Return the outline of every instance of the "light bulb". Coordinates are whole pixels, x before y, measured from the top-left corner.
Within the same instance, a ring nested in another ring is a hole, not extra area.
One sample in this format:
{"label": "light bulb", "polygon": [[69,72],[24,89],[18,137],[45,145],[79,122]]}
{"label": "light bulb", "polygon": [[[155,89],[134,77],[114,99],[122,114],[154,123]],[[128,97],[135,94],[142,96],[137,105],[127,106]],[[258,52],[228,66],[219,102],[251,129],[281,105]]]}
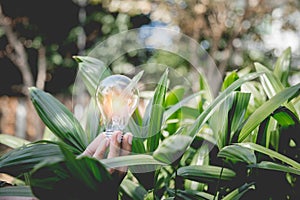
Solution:
{"label": "light bulb", "polygon": [[112,135],[113,131],[119,130],[123,132],[131,116],[135,110],[138,104],[139,100],[139,92],[135,85],[130,85],[131,79],[125,76],[121,75],[111,75],[100,82],[97,88],[96,93],[96,101],[103,119],[106,134],[109,138]]}

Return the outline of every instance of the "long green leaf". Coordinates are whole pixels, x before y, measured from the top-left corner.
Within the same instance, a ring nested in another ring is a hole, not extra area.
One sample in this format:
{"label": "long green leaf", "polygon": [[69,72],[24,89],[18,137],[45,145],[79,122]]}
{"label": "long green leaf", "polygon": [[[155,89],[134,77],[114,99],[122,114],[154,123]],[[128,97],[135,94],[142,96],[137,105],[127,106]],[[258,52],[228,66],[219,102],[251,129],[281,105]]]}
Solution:
{"label": "long green leaf", "polygon": [[60,161],[46,162],[35,167],[30,176],[30,183],[33,193],[40,199],[61,199],[90,199],[95,197],[101,195],[103,191],[106,191],[106,195],[116,195],[109,193],[114,193],[118,190],[114,189],[114,184],[112,179],[106,168],[96,159],[88,157],[81,157],[77,160],[72,152],[61,146],[60,147],[64,155],[64,159]]}
{"label": "long green leaf", "polygon": [[191,199],[188,197],[195,197],[192,199],[208,200],[214,200],[214,196],[208,193],[204,192],[197,191],[193,190],[177,190],[178,193],[182,195],[184,195],[188,198],[186,199]]}
{"label": "long green leaf", "polygon": [[[269,99],[276,95],[276,94],[280,92],[285,88],[278,78],[276,77],[272,71],[271,71],[266,67],[259,63],[254,63],[255,67],[257,72],[264,72],[264,75],[259,77],[264,90],[266,93]],[[287,103],[285,106],[293,112],[296,113],[294,106],[291,103]]]}
{"label": "long green leaf", "polygon": [[127,166],[144,166],[142,165],[148,166],[146,165],[153,166],[164,166],[165,164],[156,160],[150,155],[145,155],[142,154],[138,155],[133,155],[123,156],[111,158],[104,159],[100,160],[106,167],[111,168],[115,168]]}
{"label": "long green leaf", "polygon": [[268,97],[271,98],[279,92],[283,90],[284,88],[284,86],[282,84],[272,72],[267,68],[261,64],[256,62],[254,65],[256,69],[257,72],[264,72],[265,74],[260,77],[260,80],[263,87]]}
{"label": "long green leaf", "polygon": [[297,124],[299,124],[299,120],[295,114],[285,107],[279,107],[279,108],[275,110],[272,114],[272,117],[275,118],[280,125],[285,127]]}
{"label": "long green leaf", "polygon": [[164,140],[163,141],[158,148],[154,151],[153,156],[155,159],[160,161],[164,163],[170,164],[172,163],[182,156],[185,151],[190,144],[192,140],[192,138],[191,137],[177,134],[178,135],[173,135],[169,137]]}
{"label": "long green leaf", "polygon": [[279,79],[284,86],[287,86],[288,84],[288,78],[290,69],[291,57],[291,47],[287,48],[277,60],[274,66],[274,72],[275,76]]}
{"label": "long green leaf", "polygon": [[30,142],[24,139],[14,136],[6,134],[0,134],[0,143],[1,143],[9,147],[15,149],[13,148],[17,148],[27,144],[30,143]]}
{"label": "long green leaf", "polygon": [[167,90],[168,70],[167,68],[166,70],[160,79],[160,80],[157,87],[156,86],[155,93],[153,99],[149,125],[148,133],[147,146],[147,151],[149,152],[153,152],[158,146],[161,133],[160,134],[163,117],[164,109],[165,97]]}
{"label": "long green leaf", "polygon": [[244,185],[234,190],[227,195],[223,198],[221,199],[224,200],[239,200],[245,193],[251,189],[255,189],[255,187],[254,183],[245,183]]}
{"label": "long green leaf", "polygon": [[253,130],[266,118],[275,110],[281,105],[285,102],[297,92],[300,88],[300,83],[289,88],[284,89],[284,90],[277,94],[257,109],[248,119],[246,123],[243,127],[239,135],[239,142],[243,141],[252,131]]}
{"label": "long green leaf", "polygon": [[[244,120],[245,115],[246,113],[250,98],[251,94],[249,93],[236,92],[234,98],[233,107],[232,105],[231,111],[230,111],[233,116],[229,116],[229,119],[231,119],[230,124],[230,132],[233,133],[238,129],[240,125]],[[231,135],[232,137],[232,134]]]}
{"label": "long green leaf", "polygon": [[85,130],[88,143],[91,143],[98,135],[98,134],[104,130],[104,127],[100,126],[100,111],[97,107],[96,109],[96,103],[94,99],[91,99],[89,104],[84,115],[83,119],[85,122]]}
{"label": "long green leaf", "polygon": [[232,92],[232,94],[225,99],[218,108],[212,115],[210,119],[209,120],[209,125],[211,128],[212,129],[214,138],[216,139],[218,148],[220,149],[227,144],[226,144],[229,140],[228,125],[228,118],[229,112],[233,104],[234,97],[234,93],[236,92]]}
{"label": "long green leaf", "polygon": [[[35,197],[32,193],[31,188],[28,186],[7,186],[9,187],[4,187],[0,188],[0,200],[2,196],[2,198],[5,199],[4,197],[8,197],[12,197],[12,196],[16,198],[27,197],[35,198]],[[8,199],[10,198],[6,198]]]}
{"label": "long green leaf", "polygon": [[226,180],[230,180],[236,176],[236,173],[230,169],[224,168],[223,169],[220,167],[210,165],[204,166],[195,165],[193,166],[187,166],[179,168],[177,172],[177,175],[182,177],[185,178],[196,181],[201,181],[205,182],[219,180],[217,179]]}
{"label": "long green leaf", "polygon": [[239,77],[236,71],[234,71],[232,72],[226,76],[223,82],[221,89],[221,91],[223,91],[228,87],[235,81],[239,79]]}
{"label": "long green leaf", "polygon": [[202,127],[206,122],[212,115],[218,107],[227,97],[231,95],[232,92],[238,88],[244,83],[248,81],[252,80],[258,77],[264,73],[252,73],[242,77],[233,83],[225,90],[209,105],[207,109],[202,112],[201,114],[196,120],[192,126],[193,127],[190,127],[186,134],[192,137],[195,137],[196,135]]}
{"label": "long green leaf", "polygon": [[124,179],[121,184],[121,188],[122,192],[127,194],[130,198],[130,199],[137,200],[144,200],[144,197],[147,193],[147,191],[140,185],[128,179]]}
{"label": "long green leaf", "polygon": [[9,174],[13,176],[18,176],[22,174],[23,173],[31,171],[34,167],[36,165],[46,160],[53,160],[58,161],[62,159],[63,157],[58,145],[53,144],[37,143],[33,143],[10,151],[2,156],[1,155],[0,162],[0,172]]}
{"label": "long green leaf", "polygon": [[[185,88],[182,86],[176,86],[167,94],[165,102],[165,108],[168,109],[171,107],[172,107],[177,103],[182,100],[183,96],[184,98]],[[179,121],[177,123],[171,123],[167,124],[166,130],[167,130],[170,135],[171,135],[175,133],[179,125],[179,122],[181,118],[180,114],[178,110],[175,111],[175,112],[170,115],[167,119],[171,120],[174,119]],[[163,124],[164,124],[166,120],[165,117],[165,111],[164,113]]]}
{"label": "long green leaf", "polygon": [[296,175],[300,175],[300,169],[298,169],[284,165],[272,162],[267,161],[263,161],[257,164],[249,165],[249,167],[254,168],[265,169],[269,170],[273,170],[287,173],[291,173]]}
{"label": "long green leaf", "polygon": [[231,160],[231,161],[238,162],[236,161],[244,162],[248,164],[255,164],[256,162],[256,157],[253,151],[248,148],[243,147],[243,146],[234,145],[230,145],[223,148],[219,151],[218,156],[219,157]]}
{"label": "long green leaf", "polygon": [[300,170],[300,163],[299,163],[284,155],[272,150],[254,143],[239,143],[236,145],[239,145],[250,149],[261,153],[270,156],[272,158],[278,159],[279,160],[299,170]]}
{"label": "long green leaf", "polygon": [[79,63],[79,68],[78,75],[83,81],[87,89],[92,97],[94,97],[97,87],[100,81],[111,74],[111,73],[109,69],[102,61],[92,57],[84,56],[76,56],[72,57]]}
{"label": "long green leaf", "polygon": [[168,109],[164,112],[164,116],[163,121],[165,121],[173,114],[180,109],[183,108],[186,103],[198,96],[204,93],[205,92],[202,91],[195,93],[187,97],[173,105]]}
{"label": "long green leaf", "polygon": [[84,151],[88,144],[87,137],[83,129],[78,121],[68,109],[60,102],[52,96],[52,95],[41,90],[33,87],[29,89],[32,102],[37,112],[42,120],[51,131],[59,138],[64,142],[69,145],[75,147],[79,153]]}

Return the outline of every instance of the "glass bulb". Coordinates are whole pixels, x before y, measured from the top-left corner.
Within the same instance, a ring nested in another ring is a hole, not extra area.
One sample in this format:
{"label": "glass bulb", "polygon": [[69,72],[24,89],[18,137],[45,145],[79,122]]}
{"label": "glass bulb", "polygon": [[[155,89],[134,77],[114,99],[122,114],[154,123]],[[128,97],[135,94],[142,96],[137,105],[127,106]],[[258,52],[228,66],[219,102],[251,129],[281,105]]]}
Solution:
{"label": "glass bulb", "polygon": [[125,76],[121,75],[113,75],[104,79],[100,82],[96,91],[96,101],[101,113],[106,131],[106,134],[109,138],[113,132],[117,130],[124,131],[125,128],[131,116],[135,110],[138,104],[139,100],[139,91],[135,86],[129,85],[131,83],[131,79]]}

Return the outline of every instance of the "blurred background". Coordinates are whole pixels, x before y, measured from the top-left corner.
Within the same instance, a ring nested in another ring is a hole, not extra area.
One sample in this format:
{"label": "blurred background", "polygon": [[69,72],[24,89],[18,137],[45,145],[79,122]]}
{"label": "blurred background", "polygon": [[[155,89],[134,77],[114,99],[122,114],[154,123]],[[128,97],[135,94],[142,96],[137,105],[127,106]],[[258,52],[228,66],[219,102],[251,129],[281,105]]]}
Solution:
{"label": "blurred background", "polygon": [[[292,60],[292,73],[290,80],[290,84],[300,81],[300,0],[279,0],[275,1],[261,0],[160,0],[153,1],[145,0],[77,0],[52,1],[30,0],[0,0],[0,133],[15,135],[33,141],[41,138],[45,129],[35,112],[28,97],[27,87],[35,86],[52,94],[72,111],[72,89],[76,76],[78,66],[72,56],[77,55],[87,55],[96,44],[117,33],[135,28],[146,27],[167,27],[183,33],[197,41],[208,53],[213,59],[223,76],[229,71],[245,68],[251,69],[254,62],[258,61],[271,68],[275,60],[286,48],[291,47],[293,55]],[[189,73],[190,64],[178,56],[165,52],[139,52],[124,55],[109,66],[114,73],[123,73],[130,68],[145,62],[158,63],[176,68],[184,74]]]}

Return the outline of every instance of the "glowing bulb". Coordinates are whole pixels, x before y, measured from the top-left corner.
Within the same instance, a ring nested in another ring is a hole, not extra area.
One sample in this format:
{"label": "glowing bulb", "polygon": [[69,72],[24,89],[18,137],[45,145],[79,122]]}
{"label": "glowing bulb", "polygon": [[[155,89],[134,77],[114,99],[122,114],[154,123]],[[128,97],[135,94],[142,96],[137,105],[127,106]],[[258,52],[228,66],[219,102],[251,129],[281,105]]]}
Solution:
{"label": "glowing bulb", "polygon": [[107,136],[110,137],[114,131],[118,130],[123,131],[125,128],[131,116],[135,110],[138,104],[139,100],[138,89],[134,86],[130,85],[131,79],[125,76],[121,75],[113,75],[104,79],[100,82],[96,91],[96,101],[102,115],[106,133]]}

